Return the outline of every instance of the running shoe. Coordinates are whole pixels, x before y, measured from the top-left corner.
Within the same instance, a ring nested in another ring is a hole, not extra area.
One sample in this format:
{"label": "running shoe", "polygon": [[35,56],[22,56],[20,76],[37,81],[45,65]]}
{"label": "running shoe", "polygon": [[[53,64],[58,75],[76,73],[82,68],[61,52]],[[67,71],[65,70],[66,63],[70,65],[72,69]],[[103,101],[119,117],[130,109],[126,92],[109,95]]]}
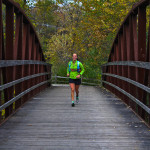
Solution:
{"label": "running shoe", "polygon": [[79,97],[76,97],[76,102],[79,103]]}
{"label": "running shoe", "polygon": [[72,107],[75,107],[75,105],[76,104],[72,103]]}

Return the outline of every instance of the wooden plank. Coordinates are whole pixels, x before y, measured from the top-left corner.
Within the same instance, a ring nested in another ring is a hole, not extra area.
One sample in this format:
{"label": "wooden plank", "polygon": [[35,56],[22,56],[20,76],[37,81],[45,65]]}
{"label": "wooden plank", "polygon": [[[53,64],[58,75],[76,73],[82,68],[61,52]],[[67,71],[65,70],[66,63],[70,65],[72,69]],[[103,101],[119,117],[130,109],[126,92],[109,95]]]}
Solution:
{"label": "wooden plank", "polygon": [[19,111],[0,127],[0,149],[9,149],[13,150],[20,149],[24,150],[27,149],[37,150],[38,149],[55,149],[76,150],[80,149],[85,150],[110,149],[138,149],[142,150],[149,149],[150,145],[150,134],[149,129],[125,104],[109,92],[104,90],[97,87],[87,86],[80,86],[80,102],[75,107],[71,107],[70,88],[69,86],[64,86],[60,87],[58,86],[56,87],[47,88],[46,90],[39,94],[30,101],[23,106]]}

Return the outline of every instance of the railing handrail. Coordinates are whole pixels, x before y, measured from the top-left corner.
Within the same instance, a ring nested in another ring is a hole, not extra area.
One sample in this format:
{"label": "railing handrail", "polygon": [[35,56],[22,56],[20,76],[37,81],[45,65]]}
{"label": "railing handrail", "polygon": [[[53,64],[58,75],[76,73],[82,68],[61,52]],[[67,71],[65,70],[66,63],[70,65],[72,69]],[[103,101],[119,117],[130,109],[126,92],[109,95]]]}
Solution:
{"label": "railing handrail", "polygon": [[116,61],[114,62],[109,62],[105,64],[102,65],[102,67],[105,66],[112,66],[116,65],[123,66],[129,66],[141,68],[148,69],[150,70],[150,62],[135,61]]}
{"label": "railing handrail", "polygon": [[137,104],[143,108],[149,115],[150,113],[150,107],[149,109],[146,105],[136,98],[129,93],[124,90],[123,90],[117,86],[111,83],[104,81],[102,81],[102,82],[107,84],[113,87],[119,91],[124,94],[132,100]]}
{"label": "railing handrail", "polygon": [[[125,77],[120,76],[118,75],[106,73],[102,73],[102,75],[104,75],[113,77],[123,80],[121,81],[125,81],[134,85],[144,90],[149,93],[150,93],[150,88],[142,84],[140,84],[140,83]],[[103,83],[103,80],[102,81]]]}
{"label": "railing handrail", "polygon": [[16,97],[13,98],[2,105],[0,107],[0,111],[1,111],[7,107],[9,106],[20,98],[22,97],[31,91],[37,88],[38,87],[42,86],[42,85],[47,83],[51,81],[52,80],[46,80],[48,81],[44,81],[38,84],[33,86],[30,88],[29,88],[16,96]]}
{"label": "railing handrail", "polygon": [[39,65],[51,65],[47,63],[42,61],[32,60],[0,60],[0,67],[8,67],[12,66],[25,65],[30,65],[28,64],[32,65],[36,65],[34,64]]}
{"label": "railing handrail", "polygon": [[[92,80],[99,81],[100,79],[87,78],[83,77],[81,78],[87,80]],[[52,74],[52,77],[56,77],[57,76],[57,78],[68,78],[69,80],[69,77],[58,76],[57,75],[53,76]]]}
{"label": "railing handrail", "polygon": [[1,85],[0,86],[0,91],[4,90],[5,89],[15,85],[22,82],[33,78],[42,76],[47,75],[51,74],[50,73],[49,71],[49,73],[45,72],[46,73],[40,73],[28,76],[18,79],[8,83]]}
{"label": "railing handrail", "polygon": [[[99,80],[100,84],[96,84],[93,82],[89,83],[91,82],[84,82],[82,80],[82,83],[85,84],[89,85],[87,84],[91,85],[95,85],[96,86],[101,85],[101,79],[95,79],[82,77],[81,76],[81,80],[85,79],[83,80],[90,80],[97,81],[98,82]],[[54,79],[57,80],[57,78],[64,79],[69,79],[69,77],[57,76],[58,75],[53,76],[52,74],[52,78],[56,78]],[[53,79],[52,81],[54,81]]]}

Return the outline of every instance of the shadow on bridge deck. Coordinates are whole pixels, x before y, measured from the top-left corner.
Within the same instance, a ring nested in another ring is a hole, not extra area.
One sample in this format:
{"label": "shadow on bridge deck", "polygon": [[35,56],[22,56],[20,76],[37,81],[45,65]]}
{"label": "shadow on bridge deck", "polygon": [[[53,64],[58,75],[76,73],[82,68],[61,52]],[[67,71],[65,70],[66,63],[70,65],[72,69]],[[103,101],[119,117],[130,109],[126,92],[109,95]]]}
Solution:
{"label": "shadow on bridge deck", "polygon": [[110,93],[104,90],[97,87],[87,86],[81,86],[80,91],[80,103],[73,108],[71,106],[70,94],[70,90],[68,86],[54,86],[49,88],[42,92],[27,103],[14,115],[6,122],[0,127],[0,150],[9,150],[7,149],[16,150],[108,150],[112,149],[117,150],[150,150],[150,129],[123,103]]}

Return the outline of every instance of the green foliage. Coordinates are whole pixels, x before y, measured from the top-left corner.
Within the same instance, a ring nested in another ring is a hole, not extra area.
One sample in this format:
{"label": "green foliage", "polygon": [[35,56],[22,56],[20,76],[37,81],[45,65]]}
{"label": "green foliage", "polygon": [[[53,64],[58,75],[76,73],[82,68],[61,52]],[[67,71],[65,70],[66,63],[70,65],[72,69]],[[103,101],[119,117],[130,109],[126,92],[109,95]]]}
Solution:
{"label": "green foliage", "polygon": [[53,73],[55,73],[62,76],[66,76],[66,70],[67,64],[72,58],[72,53],[77,53],[80,61],[82,62],[85,68],[85,72],[84,76],[90,78],[101,78],[101,65],[107,61],[112,43],[119,27],[134,3],[139,1],[137,0],[126,0],[122,1],[106,0],[75,0],[71,3],[67,3],[66,0],[58,0],[55,2],[52,0],[35,0],[34,7],[32,6],[33,4],[26,3],[22,0],[15,0],[20,2],[20,3],[28,12],[28,8],[30,8],[30,17],[36,28],[36,29],[40,36],[40,38],[46,58],[47,62],[50,62],[53,66]]}
{"label": "green foliage", "polygon": [[[66,5],[64,5],[59,8],[57,21],[60,28],[58,29],[56,34],[52,36],[48,43],[48,51],[45,53],[48,57],[51,63],[54,64],[54,68],[59,64],[66,66],[67,62],[71,59],[73,52],[77,53],[80,58],[80,61],[84,64],[85,68],[85,72],[84,76],[91,78],[100,78],[101,69],[100,66],[107,61],[112,43],[118,29],[121,23],[131,8],[135,1],[131,0],[122,1],[118,3],[118,2],[111,0],[101,0],[97,1],[93,0],[88,1],[82,0],[77,0],[73,3]],[[58,67],[54,70],[59,70]]]}
{"label": "green foliage", "polygon": [[57,75],[60,76],[66,76],[66,72],[67,70],[66,66],[60,64],[58,70],[57,71]]}

